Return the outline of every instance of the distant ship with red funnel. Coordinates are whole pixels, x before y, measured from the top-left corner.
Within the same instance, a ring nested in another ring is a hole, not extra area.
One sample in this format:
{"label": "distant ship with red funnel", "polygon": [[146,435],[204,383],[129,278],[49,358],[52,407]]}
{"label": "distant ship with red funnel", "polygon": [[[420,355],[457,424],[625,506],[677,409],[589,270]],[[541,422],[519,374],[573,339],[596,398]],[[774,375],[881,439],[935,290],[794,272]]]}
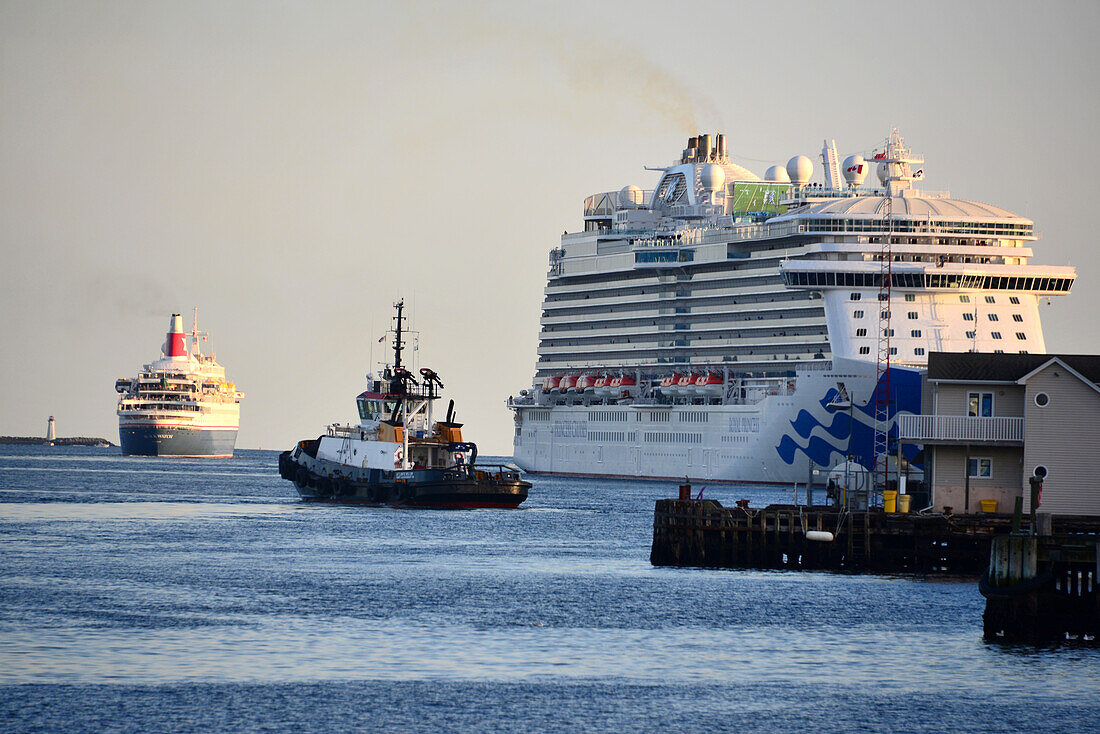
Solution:
{"label": "distant ship with red funnel", "polygon": [[121,396],[118,405],[120,443],[123,455],[226,458],[232,457],[239,424],[240,402],[244,395],[225,379],[225,369],[218,364],[213,353],[203,354],[201,344],[209,339],[207,334],[198,330],[196,308],[192,331],[184,332],[182,315],[173,313],[160,359],[143,366],[137,377],[117,379],[115,387]]}

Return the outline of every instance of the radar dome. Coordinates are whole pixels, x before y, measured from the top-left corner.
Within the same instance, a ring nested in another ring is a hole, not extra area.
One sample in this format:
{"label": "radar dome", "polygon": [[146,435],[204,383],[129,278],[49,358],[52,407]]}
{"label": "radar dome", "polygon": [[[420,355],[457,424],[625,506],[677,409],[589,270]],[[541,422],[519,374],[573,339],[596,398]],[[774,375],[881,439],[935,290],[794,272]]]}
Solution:
{"label": "radar dome", "polygon": [[807,156],[799,155],[790,159],[786,166],[786,171],[792,182],[797,185],[804,185],[809,182],[814,170],[812,161]]}
{"label": "radar dome", "polygon": [[619,193],[619,206],[622,208],[634,208],[642,204],[643,194],[642,189],[634,185],[629,185],[622,188]]}
{"label": "radar dome", "polygon": [[884,162],[882,162],[877,165],[876,172],[877,177],[881,185],[885,185],[887,176],[887,164]]}
{"label": "radar dome", "polygon": [[785,168],[778,165],[773,165],[766,170],[765,177],[766,181],[787,183],[790,182],[790,178]]}
{"label": "radar dome", "polygon": [[869,166],[861,155],[851,155],[844,159],[842,166],[844,178],[847,183],[853,186],[861,186],[864,182],[869,171]]}
{"label": "radar dome", "polygon": [[701,182],[703,187],[710,191],[715,191],[722,188],[725,182],[725,172],[721,166],[714,164],[709,164],[704,166],[701,172]]}

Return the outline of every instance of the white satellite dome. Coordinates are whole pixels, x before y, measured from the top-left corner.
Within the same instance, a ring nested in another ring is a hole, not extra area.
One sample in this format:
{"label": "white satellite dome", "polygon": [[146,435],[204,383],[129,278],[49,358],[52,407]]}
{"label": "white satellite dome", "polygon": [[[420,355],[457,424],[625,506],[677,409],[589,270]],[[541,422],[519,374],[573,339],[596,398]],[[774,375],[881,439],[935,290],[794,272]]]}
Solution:
{"label": "white satellite dome", "polygon": [[882,162],[877,165],[876,172],[877,177],[881,185],[885,185],[886,180],[887,176],[887,164],[884,162]]}
{"label": "white satellite dome", "polygon": [[643,192],[640,187],[633,185],[629,185],[622,188],[619,193],[619,206],[622,208],[634,208],[642,204],[643,196]]}
{"label": "white satellite dome", "polygon": [[704,166],[701,172],[701,183],[705,190],[714,191],[721,189],[724,185],[725,181],[725,170],[720,166],[712,163]]}
{"label": "white satellite dome", "polygon": [[800,186],[808,183],[813,173],[814,167],[811,159],[804,155],[799,155],[790,159],[786,166],[786,171],[793,183]]}
{"label": "white satellite dome", "polygon": [[867,176],[870,167],[862,156],[858,155],[851,155],[845,158],[842,165],[844,179],[849,184],[857,187],[863,184]]}
{"label": "white satellite dome", "polygon": [[776,182],[789,183],[791,179],[786,170],[786,169],[778,165],[773,165],[766,170],[765,177],[765,181]]}

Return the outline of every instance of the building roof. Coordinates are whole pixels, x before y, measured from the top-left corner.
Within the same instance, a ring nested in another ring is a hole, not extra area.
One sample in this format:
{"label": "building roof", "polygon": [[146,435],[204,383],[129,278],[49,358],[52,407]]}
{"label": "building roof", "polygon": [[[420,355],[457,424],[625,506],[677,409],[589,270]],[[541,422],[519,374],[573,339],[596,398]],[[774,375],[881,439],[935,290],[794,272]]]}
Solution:
{"label": "building roof", "polygon": [[944,380],[983,382],[1014,382],[1054,359],[1058,359],[1092,383],[1100,382],[1100,355],[1038,354],[1010,354],[957,352],[930,352],[928,359],[928,379],[933,381]]}

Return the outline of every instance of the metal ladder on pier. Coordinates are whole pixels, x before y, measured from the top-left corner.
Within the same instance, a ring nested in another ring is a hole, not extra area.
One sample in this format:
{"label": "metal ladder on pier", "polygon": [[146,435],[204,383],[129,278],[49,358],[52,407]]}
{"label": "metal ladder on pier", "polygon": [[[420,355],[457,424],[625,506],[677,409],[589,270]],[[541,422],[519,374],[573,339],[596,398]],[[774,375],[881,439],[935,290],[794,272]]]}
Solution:
{"label": "metal ladder on pier", "polygon": [[869,535],[869,512],[848,512],[847,543],[847,553],[845,559],[845,566],[851,569],[865,568],[868,564],[870,540]]}

